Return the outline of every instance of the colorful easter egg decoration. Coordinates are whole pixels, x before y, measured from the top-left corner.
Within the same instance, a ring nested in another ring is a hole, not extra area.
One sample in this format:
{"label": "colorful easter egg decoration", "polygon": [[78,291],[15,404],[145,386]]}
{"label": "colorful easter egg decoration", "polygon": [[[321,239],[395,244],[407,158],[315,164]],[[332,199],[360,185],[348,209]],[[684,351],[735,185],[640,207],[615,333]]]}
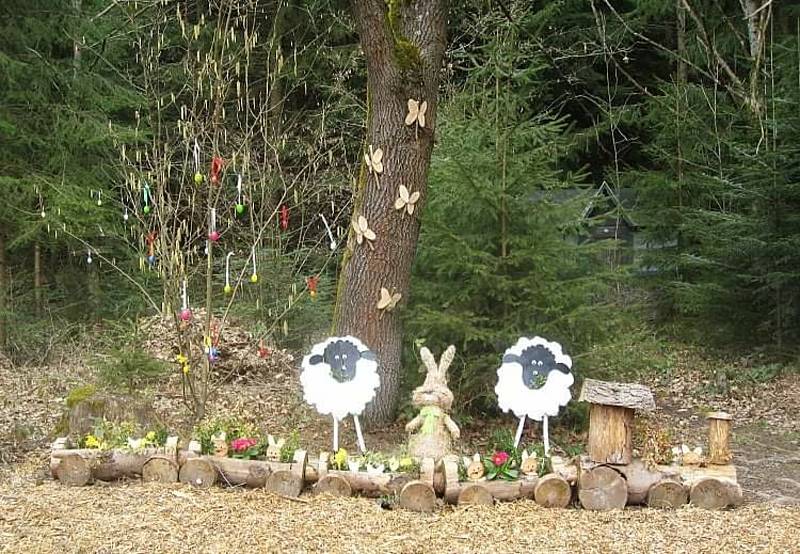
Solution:
{"label": "colorful easter egg decoration", "polygon": [[210,224],[208,236],[209,240],[213,242],[217,242],[220,238],[220,233],[216,229],[216,209],[211,207],[210,218]]}
{"label": "colorful easter egg decoration", "polygon": [[309,294],[312,299],[316,299],[317,293],[317,288],[319,280],[319,276],[308,276],[306,279],[307,286],[309,291]]}
{"label": "colorful easter egg decoration", "polygon": [[182,308],[180,314],[180,319],[185,322],[188,322],[192,317],[192,313],[189,307],[188,301],[187,282],[184,278],[182,286]]}
{"label": "colorful easter egg decoration", "polygon": [[250,277],[251,283],[256,284],[258,281],[257,267],[256,254],[256,248],[254,244],[251,249],[251,255],[253,267],[252,268],[252,273]]}
{"label": "colorful easter egg decoration", "polygon": [[199,185],[204,182],[204,176],[200,170],[200,148],[197,139],[195,139],[193,149],[193,155],[195,170],[194,179],[195,183]]}
{"label": "colorful easter egg decoration", "polygon": [[326,229],[326,231],[330,241],[330,250],[335,251],[337,244],[334,238],[331,230],[326,219],[323,214],[319,214],[321,218]]}
{"label": "colorful easter egg decoration", "polygon": [[221,174],[222,170],[224,166],[224,159],[218,156],[214,156],[212,159],[210,172],[211,176],[211,183],[215,185],[219,184],[219,178]]}
{"label": "colorful easter egg decoration", "polygon": [[263,339],[260,339],[259,342],[257,350],[259,358],[266,359],[271,354],[271,350],[265,346]]}
{"label": "colorful easter egg decoration", "polygon": [[87,251],[87,258],[86,260],[87,264],[92,264],[93,262],[92,253],[90,248],[88,248]]}
{"label": "colorful easter egg decoration", "polygon": [[289,225],[289,209],[285,204],[280,207],[280,226],[282,230],[287,230]]}
{"label": "colorful easter egg decoration", "polygon": [[149,214],[151,210],[150,204],[151,198],[151,193],[149,185],[146,181],[142,186],[143,202],[143,214]]}
{"label": "colorful easter egg decoration", "polygon": [[243,203],[242,192],[242,178],[241,174],[237,174],[237,201],[235,209],[237,215],[241,215],[245,212],[245,207]]}
{"label": "colorful easter egg decoration", "polygon": [[225,281],[224,292],[227,295],[231,294],[233,289],[230,284],[230,259],[234,254],[233,250],[226,255]]}

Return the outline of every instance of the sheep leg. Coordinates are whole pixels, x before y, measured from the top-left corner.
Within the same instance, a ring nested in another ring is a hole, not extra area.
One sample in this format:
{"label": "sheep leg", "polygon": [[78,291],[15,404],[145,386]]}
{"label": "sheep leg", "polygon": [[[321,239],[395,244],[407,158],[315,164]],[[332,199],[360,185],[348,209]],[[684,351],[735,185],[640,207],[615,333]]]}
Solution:
{"label": "sheep leg", "polygon": [[544,446],[544,455],[548,457],[550,448],[549,441],[548,418],[549,416],[545,415],[543,417],[542,430]]}
{"label": "sheep leg", "polygon": [[523,430],[526,417],[524,414],[520,419],[515,436],[515,439],[514,444],[515,448],[519,446],[519,444]]}
{"label": "sheep leg", "polygon": [[366,448],[361,428],[359,420],[358,415],[353,415],[356,433],[357,434],[358,444],[359,448],[362,453],[366,453]]}
{"label": "sheep leg", "polygon": [[338,420],[334,415],[333,420],[333,450],[334,454],[339,451],[338,442]]}

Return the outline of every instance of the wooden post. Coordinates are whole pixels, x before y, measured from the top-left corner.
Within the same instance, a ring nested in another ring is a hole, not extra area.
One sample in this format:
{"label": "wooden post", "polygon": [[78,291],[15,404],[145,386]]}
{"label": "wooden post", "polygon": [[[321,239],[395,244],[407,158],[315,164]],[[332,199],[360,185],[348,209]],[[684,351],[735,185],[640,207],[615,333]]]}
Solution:
{"label": "wooden post", "polygon": [[708,460],[710,464],[723,465],[730,463],[732,458],[730,447],[731,423],[732,417],[728,414],[724,412],[714,412],[707,415],[709,427]]}
{"label": "wooden post", "polygon": [[653,410],[655,405],[652,393],[648,387],[636,384],[607,382],[590,379],[585,379],[579,400],[590,403],[590,424],[587,450],[590,459],[596,463],[629,464],[632,460],[632,443],[634,409]]}

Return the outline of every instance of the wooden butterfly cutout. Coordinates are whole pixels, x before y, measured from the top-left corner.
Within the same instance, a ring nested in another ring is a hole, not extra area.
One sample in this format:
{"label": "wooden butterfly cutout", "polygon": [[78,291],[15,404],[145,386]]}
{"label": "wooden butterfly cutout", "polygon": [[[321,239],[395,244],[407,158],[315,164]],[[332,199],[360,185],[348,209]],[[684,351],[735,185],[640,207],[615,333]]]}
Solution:
{"label": "wooden butterfly cutout", "polygon": [[373,150],[373,146],[369,144],[369,152],[364,154],[364,158],[370,173],[374,175],[379,185],[378,176],[383,173],[383,169],[384,169],[382,161],[383,156],[383,152],[380,148]]}
{"label": "wooden butterfly cutout", "polygon": [[407,103],[408,107],[408,112],[405,119],[406,126],[410,126],[415,124],[415,137],[419,128],[425,128],[425,119],[428,105],[426,101],[419,102],[413,98],[409,98]]}
{"label": "wooden butterfly cutout", "polygon": [[388,290],[383,286],[380,291],[380,298],[377,304],[378,310],[384,310],[388,312],[393,310],[396,306],[399,301],[402,297],[401,293],[390,294]]}
{"label": "wooden butterfly cutout", "polygon": [[395,210],[401,210],[405,209],[409,215],[413,215],[416,203],[420,197],[419,191],[410,194],[408,189],[404,185],[400,185],[399,190],[399,195],[395,202]]}
{"label": "wooden butterfly cutout", "polygon": [[366,239],[371,248],[372,246],[371,241],[376,240],[376,234],[368,227],[368,223],[366,219],[363,215],[359,215],[356,221],[352,221],[352,226],[356,234],[356,239],[358,244],[361,245],[364,241]]}

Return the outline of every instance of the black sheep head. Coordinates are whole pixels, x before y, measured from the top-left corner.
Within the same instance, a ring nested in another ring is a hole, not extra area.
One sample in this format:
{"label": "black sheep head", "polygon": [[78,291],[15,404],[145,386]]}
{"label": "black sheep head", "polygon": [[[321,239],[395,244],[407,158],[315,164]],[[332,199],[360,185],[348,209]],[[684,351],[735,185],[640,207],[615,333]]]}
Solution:
{"label": "black sheep head", "polygon": [[353,380],[355,376],[357,363],[362,358],[374,360],[374,355],[371,351],[360,352],[355,344],[346,340],[334,340],[326,346],[322,355],[315,355],[310,358],[310,363],[314,365],[323,362],[330,366],[330,372],[333,379],[341,383]]}
{"label": "black sheep head", "polygon": [[558,370],[568,375],[569,369],[566,365],[556,362],[554,354],[547,348],[541,345],[533,345],[524,349],[520,355],[512,354],[506,354],[503,359],[503,363],[519,363],[522,367],[522,379],[525,386],[530,389],[539,389],[546,383],[549,373],[554,370]]}

